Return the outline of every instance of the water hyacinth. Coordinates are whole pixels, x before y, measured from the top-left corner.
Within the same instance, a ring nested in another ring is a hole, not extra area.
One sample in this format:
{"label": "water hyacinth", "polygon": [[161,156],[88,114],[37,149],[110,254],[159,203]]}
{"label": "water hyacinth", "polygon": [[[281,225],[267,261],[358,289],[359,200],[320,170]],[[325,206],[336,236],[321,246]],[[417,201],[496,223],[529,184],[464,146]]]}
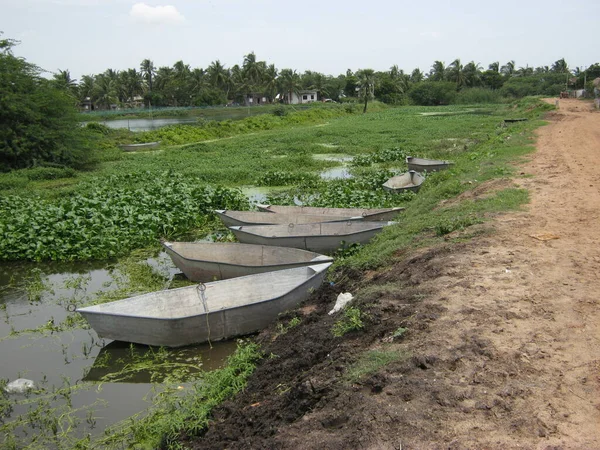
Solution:
{"label": "water hyacinth", "polygon": [[167,171],[159,174],[142,173],[110,176],[104,179],[96,179],[81,187],[77,194],[52,201],[37,197],[27,198],[13,195],[0,198],[0,260],[59,260],[104,259],[124,254],[132,249],[150,245],[160,238],[174,238],[196,227],[214,209],[248,209],[248,200],[239,190],[208,186],[195,179],[185,178],[174,172]]}

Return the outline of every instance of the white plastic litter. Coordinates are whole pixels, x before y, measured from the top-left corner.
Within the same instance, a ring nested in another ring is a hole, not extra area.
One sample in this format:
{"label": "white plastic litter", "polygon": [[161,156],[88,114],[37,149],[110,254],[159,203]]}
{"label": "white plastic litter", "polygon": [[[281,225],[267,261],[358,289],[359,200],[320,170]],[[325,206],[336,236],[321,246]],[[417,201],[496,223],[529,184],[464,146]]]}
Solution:
{"label": "white plastic litter", "polygon": [[13,394],[14,393],[21,394],[27,392],[27,391],[35,388],[35,385],[33,381],[28,379],[19,378],[7,384],[5,388],[5,392]]}
{"label": "white plastic litter", "polygon": [[334,308],[327,314],[331,315],[343,309],[346,305],[352,301],[353,297],[354,296],[350,293],[342,293],[338,295]]}

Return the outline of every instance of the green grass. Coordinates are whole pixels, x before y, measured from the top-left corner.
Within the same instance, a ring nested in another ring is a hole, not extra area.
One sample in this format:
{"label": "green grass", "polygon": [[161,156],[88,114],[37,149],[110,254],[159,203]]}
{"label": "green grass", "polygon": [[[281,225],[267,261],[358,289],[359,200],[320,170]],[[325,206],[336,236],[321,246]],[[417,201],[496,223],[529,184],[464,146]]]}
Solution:
{"label": "green grass", "polygon": [[373,350],[363,353],[359,359],[352,365],[348,369],[344,377],[348,382],[353,383],[357,382],[366,377],[377,372],[382,368],[393,362],[400,360],[403,356],[400,352],[393,350],[385,350]]}
{"label": "green grass", "polygon": [[365,315],[358,307],[348,306],[341,312],[341,318],[336,321],[332,327],[332,334],[336,337],[341,337],[350,332],[362,330],[365,326],[364,319],[365,319]]}

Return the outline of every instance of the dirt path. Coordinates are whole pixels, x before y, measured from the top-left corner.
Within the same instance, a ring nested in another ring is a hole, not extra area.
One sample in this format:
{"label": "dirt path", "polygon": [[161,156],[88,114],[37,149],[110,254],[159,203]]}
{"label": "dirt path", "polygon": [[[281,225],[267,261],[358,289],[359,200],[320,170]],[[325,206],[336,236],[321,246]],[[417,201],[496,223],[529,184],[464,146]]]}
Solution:
{"label": "dirt path", "polygon": [[[500,215],[492,224],[496,231],[460,244],[424,250],[370,280],[374,293],[367,303],[374,324],[361,336],[340,341],[330,337],[332,319],[326,314],[336,293],[327,288],[305,310],[303,325],[282,336],[264,335],[268,350],[278,357],[261,364],[245,392],[216,412],[214,424],[202,439],[194,443],[196,448],[383,449],[600,449],[600,173],[596,163],[600,158],[600,115],[578,100],[561,100],[560,109],[549,116],[550,124],[538,130],[537,151],[521,171],[532,175],[514,181],[530,191],[532,201],[523,212]],[[353,383],[344,382],[344,370],[367,348],[380,349],[399,325],[409,330],[404,339],[389,345],[405,356],[368,379]]]}

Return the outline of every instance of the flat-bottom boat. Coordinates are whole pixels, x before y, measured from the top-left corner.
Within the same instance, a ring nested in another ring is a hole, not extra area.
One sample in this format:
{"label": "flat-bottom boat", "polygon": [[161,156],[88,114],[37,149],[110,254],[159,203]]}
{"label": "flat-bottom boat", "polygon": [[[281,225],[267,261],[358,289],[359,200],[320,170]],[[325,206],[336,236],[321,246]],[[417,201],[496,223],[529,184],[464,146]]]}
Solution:
{"label": "flat-bottom boat", "polygon": [[295,307],[309,296],[322,282],[330,262],[317,265],[252,275],[170,290],[154,292],[116,301],[77,309],[100,337],[116,340],[155,346],[178,347],[210,341],[217,341],[255,332],[265,327],[281,313]]}
{"label": "flat-bottom boat", "polygon": [[425,178],[414,170],[410,170],[410,171],[401,175],[393,177],[389,179],[383,184],[383,188],[388,191],[396,193],[400,193],[405,191],[418,192]]}
{"label": "flat-bottom boat", "polygon": [[225,279],[272,271],[287,269],[334,261],[330,257],[300,249],[236,243],[216,243],[164,242],[163,245],[166,252],[171,258],[174,264],[192,281],[213,281],[217,279]]}
{"label": "flat-bottom boat", "polygon": [[352,217],[361,217],[367,221],[391,221],[401,212],[406,209],[402,207],[384,208],[371,209],[359,208],[331,208],[300,206],[286,206],[274,205],[256,204],[256,207],[263,212],[268,212],[284,214],[297,214],[318,215],[329,216]]}

